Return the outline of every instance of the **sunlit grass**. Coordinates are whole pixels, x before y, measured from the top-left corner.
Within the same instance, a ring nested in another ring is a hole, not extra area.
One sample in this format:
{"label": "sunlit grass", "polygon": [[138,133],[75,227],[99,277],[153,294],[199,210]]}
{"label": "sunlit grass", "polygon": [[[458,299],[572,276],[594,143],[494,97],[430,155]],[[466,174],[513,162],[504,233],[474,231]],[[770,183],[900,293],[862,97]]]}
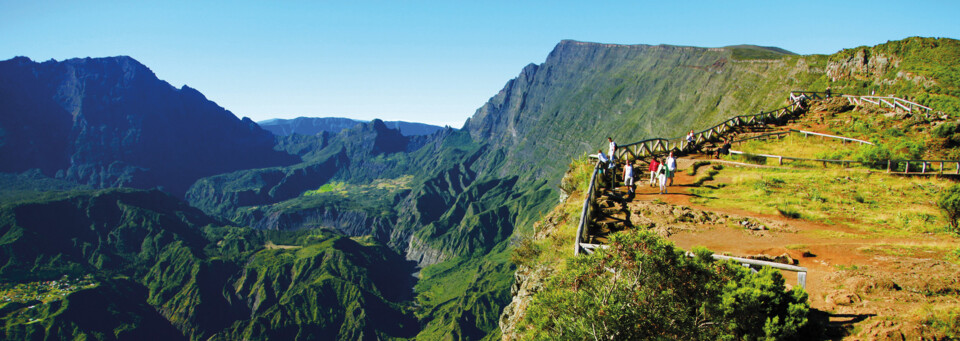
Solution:
{"label": "sunlit grass", "polygon": [[[844,151],[852,153],[858,149],[860,145],[859,143],[850,142],[842,143],[841,140],[820,137],[812,135],[805,137],[800,133],[791,133],[780,139],[770,139],[765,141],[753,140],[745,143],[733,145],[732,149],[754,154],[765,154],[800,158],[819,159],[825,157],[824,150],[830,150],[831,152]],[[778,165],[777,159],[768,158],[765,164]],[[801,161],[784,161],[789,164],[799,163]]]}
{"label": "sunlit grass", "polygon": [[852,172],[835,169],[787,170],[726,167],[717,175],[717,179],[726,179],[725,186],[707,186],[693,189],[693,193],[699,196],[693,202],[711,207],[739,209],[764,214],[778,214],[790,217],[830,224],[840,224],[850,226],[866,232],[877,232],[889,235],[906,235],[918,233],[939,233],[947,231],[947,222],[934,202],[950,182],[944,179],[899,177],[876,173]]}

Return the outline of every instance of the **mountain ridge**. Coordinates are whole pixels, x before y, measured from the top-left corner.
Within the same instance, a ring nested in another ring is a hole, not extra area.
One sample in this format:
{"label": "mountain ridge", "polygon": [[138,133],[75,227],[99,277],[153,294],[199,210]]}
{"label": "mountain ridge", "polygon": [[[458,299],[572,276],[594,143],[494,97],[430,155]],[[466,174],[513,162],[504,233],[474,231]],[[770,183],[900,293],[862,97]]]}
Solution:
{"label": "mountain ridge", "polygon": [[[284,136],[293,134],[308,135],[315,135],[321,132],[336,134],[343,130],[354,126],[361,123],[367,123],[372,121],[358,120],[340,117],[305,117],[301,116],[293,119],[285,119],[275,118],[257,122],[262,128],[271,132],[275,135]],[[438,126],[416,122],[396,121],[382,121],[388,128],[397,130],[405,136],[429,135],[444,128]]]}
{"label": "mountain ridge", "polygon": [[[160,187],[181,196],[196,178],[232,170],[271,165],[290,164],[295,158],[273,150],[274,137],[247,118],[239,119],[230,112],[210,101],[198,91],[185,85],[178,89],[159,79],[149,68],[129,57],[122,57],[72,59],[37,63],[23,57],[0,62],[0,100],[9,105],[0,106],[0,130],[5,138],[0,142],[0,172],[19,172],[38,167],[45,175],[101,188],[121,186],[143,188]],[[182,123],[193,120],[193,125]]]}

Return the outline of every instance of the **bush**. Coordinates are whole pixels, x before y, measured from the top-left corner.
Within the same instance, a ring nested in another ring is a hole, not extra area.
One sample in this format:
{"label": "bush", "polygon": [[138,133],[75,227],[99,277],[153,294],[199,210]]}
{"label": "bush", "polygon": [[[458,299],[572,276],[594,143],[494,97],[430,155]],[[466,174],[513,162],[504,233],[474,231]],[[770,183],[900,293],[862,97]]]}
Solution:
{"label": "bush", "polygon": [[949,122],[940,125],[933,129],[933,134],[938,137],[945,138],[949,137],[955,134],[960,133],[960,125],[956,122]]}
{"label": "bush", "polygon": [[950,226],[950,230],[955,233],[960,234],[960,223],[958,223],[958,219],[960,219],[960,185],[954,185],[944,191],[937,203],[938,207],[942,210]]}
{"label": "bush", "polygon": [[594,254],[569,259],[566,268],[549,277],[543,290],[535,295],[520,327],[524,339],[556,339],[573,340],[596,339],[613,340],[634,339],[733,340],[780,339],[797,337],[800,330],[806,324],[809,306],[806,293],[801,290],[785,291],[784,281],[779,272],[772,269],[765,269],[755,274],[734,262],[714,261],[709,250],[695,249],[695,257],[688,257],[670,243],[647,231],[614,234],[609,249],[599,251]]}

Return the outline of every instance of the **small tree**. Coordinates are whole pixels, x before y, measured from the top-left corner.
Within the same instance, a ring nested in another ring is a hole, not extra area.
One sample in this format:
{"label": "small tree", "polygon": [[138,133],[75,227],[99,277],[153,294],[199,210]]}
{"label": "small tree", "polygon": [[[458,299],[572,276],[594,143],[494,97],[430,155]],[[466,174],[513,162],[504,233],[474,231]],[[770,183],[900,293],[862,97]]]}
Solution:
{"label": "small tree", "polygon": [[952,232],[960,234],[960,214],[960,185],[955,184],[946,190],[943,193],[937,203],[939,207],[943,210],[950,226]]}
{"label": "small tree", "polygon": [[671,243],[648,231],[634,231],[613,235],[609,249],[601,249],[593,254],[570,259],[564,268],[548,278],[547,283],[534,297],[519,328],[522,339],[583,340],[644,340],[648,339],[711,340],[776,340],[797,338],[806,324],[809,307],[806,293],[799,288],[786,292],[783,279],[778,271],[767,268],[756,274],[734,262],[713,260],[709,251],[704,249],[694,250],[696,257],[688,257]]}

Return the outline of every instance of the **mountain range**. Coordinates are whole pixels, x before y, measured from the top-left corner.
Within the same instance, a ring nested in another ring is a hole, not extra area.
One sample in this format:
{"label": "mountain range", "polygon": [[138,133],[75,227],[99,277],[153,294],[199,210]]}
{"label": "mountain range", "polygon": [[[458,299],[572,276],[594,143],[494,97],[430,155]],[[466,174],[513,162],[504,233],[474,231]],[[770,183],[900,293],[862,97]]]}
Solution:
{"label": "mountain range", "polygon": [[[187,86],[177,89],[160,80],[143,65],[127,57],[34,62],[22,57],[0,62],[0,165],[1,181],[34,184],[5,187],[0,213],[1,274],[6,282],[44,282],[63,276],[93,275],[99,285],[95,291],[82,290],[52,303],[34,300],[0,307],[5,338],[134,338],[147,327],[187,339],[350,338],[499,339],[499,315],[510,299],[514,267],[508,260],[514,243],[535,232],[533,225],[562,198],[557,188],[569,162],[604,146],[607,135],[622,143],[653,137],[676,137],[692,129],[703,129],[729,117],[781,106],[789,90],[830,88],[841,93],[898,92],[947,109],[957,105],[957,83],[942,75],[959,73],[929,55],[956,55],[957,40],[911,38],[873,47],[854,48],[831,55],[797,56],[778,49],[743,46],[704,48],[661,45],[617,45],[562,40],[541,64],[528,64],[459,129],[443,128],[428,134],[405,134],[378,120],[313,134],[272,134],[248,119],[240,119]],[[90,308],[104,323],[90,325],[68,307],[76,299],[118,295],[125,299]],[[34,315],[21,315],[28,304],[45,307]]]}
{"label": "mountain range", "polygon": [[[350,128],[368,121],[363,121],[346,118],[332,117],[300,117],[293,119],[271,119],[257,122],[262,128],[271,132],[276,135],[283,136],[294,134],[307,135],[314,135],[324,132],[335,134],[343,130]],[[398,130],[403,136],[429,135],[443,129],[443,127],[420,123],[399,121],[384,121],[383,123],[387,128]]]}

